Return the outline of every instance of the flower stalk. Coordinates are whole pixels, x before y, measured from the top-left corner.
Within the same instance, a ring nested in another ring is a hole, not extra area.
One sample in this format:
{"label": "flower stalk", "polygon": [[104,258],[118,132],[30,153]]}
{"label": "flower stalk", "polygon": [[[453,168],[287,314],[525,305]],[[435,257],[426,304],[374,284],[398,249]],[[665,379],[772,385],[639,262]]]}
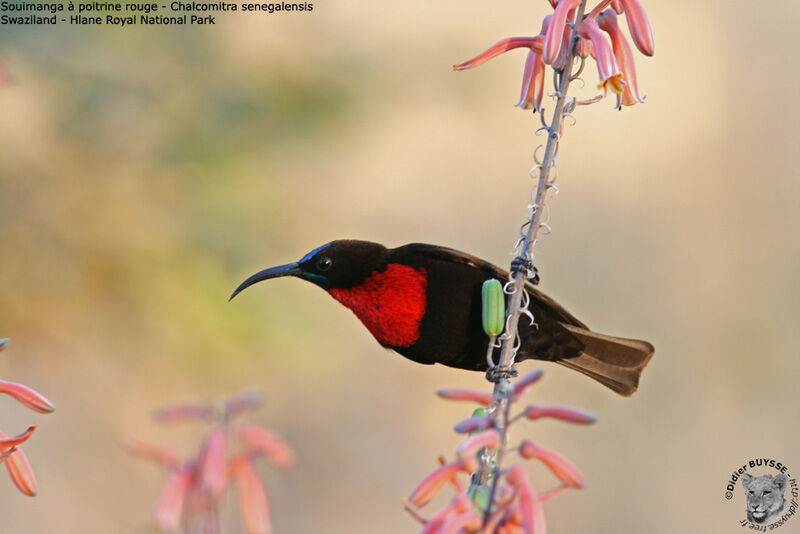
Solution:
{"label": "flower stalk", "polygon": [[[411,495],[406,506],[424,526],[423,532],[463,532],[467,533],[522,532],[526,534],[546,534],[542,503],[565,489],[583,488],[583,477],[571,462],[557,452],[526,439],[516,447],[509,446],[509,427],[518,421],[549,418],[580,425],[591,424],[597,419],[591,414],[576,408],[530,404],[521,413],[511,414],[513,405],[542,375],[538,370],[512,383],[517,373],[513,366],[520,343],[518,324],[524,314],[536,326],[526,285],[539,283],[533,252],[541,229],[549,233],[546,202],[549,189],[559,192],[554,184],[556,161],[564,121],[577,106],[594,104],[612,93],[616,95],[616,108],[645,102],[639,91],[632,51],[617,22],[617,15],[624,15],[634,44],[643,55],[651,56],[654,50],[653,37],[647,16],[638,0],[595,0],[593,9],[587,10],[587,0],[549,0],[555,12],[544,17],[540,33],[534,37],[514,37],[499,41],[476,57],[454,66],[457,71],[474,68],[510,50],[528,48],[518,107],[540,113],[542,127],[535,133],[546,132],[547,137],[541,161],[538,156],[540,145],[534,153],[535,166],[528,172],[537,182],[531,199],[529,218],[521,227],[508,279],[502,289],[496,279],[485,282],[482,291],[484,332],[488,335],[487,357],[487,379],[494,384],[493,393],[449,388],[438,390],[439,397],[451,400],[476,402],[481,406],[468,418],[457,423],[454,428],[458,434],[469,434],[455,450],[459,461],[447,463],[429,475]],[[582,100],[569,96],[571,82],[579,79],[586,63],[592,60],[597,64],[601,94]],[[516,459],[541,461],[559,480],[561,485],[541,493],[534,489],[525,470]],[[450,505],[428,520],[410,506],[422,507],[449,482],[460,492]],[[552,68],[555,104],[549,124],[545,119],[542,100],[546,66]],[[470,487],[461,490],[455,475],[471,473]],[[477,469],[472,471],[462,462],[468,457],[477,461]],[[465,497],[473,503],[472,510],[464,510]],[[481,526],[475,527],[475,513],[481,516]],[[508,462],[508,454],[516,454],[515,462]]]}
{"label": "flower stalk", "polygon": [[[546,130],[548,135],[542,162],[537,165],[539,173],[534,202],[530,218],[526,225],[526,229],[518,248],[518,255],[532,266],[532,250],[542,226],[542,217],[547,192],[552,186],[550,177],[554,166],[566,111],[570,84],[573,80],[573,68],[575,63],[577,43],[580,37],[577,32],[572,32],[566,60],[563,70],[557,70],[555,76],[558,81],[555,106],[551,121]],[[514,390],[509,380],[510,372],[494,375],[501,377],[494,385],[494,395],[498,417],[498,429],[501,439],[496,458],[485,455],[485,461],[481,463],[477,484],[491,483],[488,502],[494,502],[507,445],[510,405]],[[526,307],[522,307],[525,284],[528,276],[528,269],[512,269],[511,279],[506,287],[509,294],[505,334],[501,336],[500,358],[496,369],[510,370],[516,355],[516,343],[519,320]],[[582,20],[586,5],[586,0],[581,0],[578,5],[573,25]],[[489,523],[493,510],[491,506],[487,506],[483,516],[483,526]]]}

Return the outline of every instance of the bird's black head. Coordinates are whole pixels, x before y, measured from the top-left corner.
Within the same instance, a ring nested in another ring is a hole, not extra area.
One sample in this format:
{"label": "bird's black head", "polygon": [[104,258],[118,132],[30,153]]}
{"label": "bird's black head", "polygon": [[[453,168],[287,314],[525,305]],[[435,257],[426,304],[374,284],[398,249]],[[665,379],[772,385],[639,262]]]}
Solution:
{"label": "bird's black head", "polygon": [[348,288],[358,285],[373,272],[384,270],[387,264],[388,251],[383,245],[366,241],[346,240],[337,240],[312,250],[297,262],[270,268],[261,271],[246,279],[232,294],[231,299],[248,287],[258,282],[276,277],[293,276],[309,281],[326,290],[334,288]]}

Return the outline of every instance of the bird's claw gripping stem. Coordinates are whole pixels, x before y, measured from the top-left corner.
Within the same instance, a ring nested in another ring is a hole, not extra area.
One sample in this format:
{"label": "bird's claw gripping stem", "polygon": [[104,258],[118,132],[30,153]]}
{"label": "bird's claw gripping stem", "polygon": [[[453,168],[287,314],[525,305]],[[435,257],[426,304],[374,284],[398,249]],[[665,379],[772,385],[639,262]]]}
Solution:
{"label": "bird's claw gripping stem", "polygon": [[486,377],[488,381],[497,384],[518,376],[518,372],[515,368],[507,366],[495,366],[490,368],[486,372]]}
{"label": "bird's claw gripping stem", "polygon": [[538,285],[540,281],[538,270],[533,264],[533,262],[529,259],[521,257],[516,257],[511,263],[511,271],[513,275],[520,272],[525,274],[532,284]]}

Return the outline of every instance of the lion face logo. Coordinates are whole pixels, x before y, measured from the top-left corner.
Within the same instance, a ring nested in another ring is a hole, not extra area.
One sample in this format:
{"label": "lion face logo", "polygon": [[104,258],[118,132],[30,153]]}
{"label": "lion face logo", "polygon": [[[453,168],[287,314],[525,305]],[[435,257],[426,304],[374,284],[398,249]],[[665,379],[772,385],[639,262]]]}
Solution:
{"label": "lion face logo", "polygon": [[781,474],[774,477],[770,475],[765,475],[754,477],[748,474],[742,474],[741,479],[747,496],[747,520],[757,524],[769,524],[776,520],[784,510],[785,502],[784,493],[788,480],[787,475]]}

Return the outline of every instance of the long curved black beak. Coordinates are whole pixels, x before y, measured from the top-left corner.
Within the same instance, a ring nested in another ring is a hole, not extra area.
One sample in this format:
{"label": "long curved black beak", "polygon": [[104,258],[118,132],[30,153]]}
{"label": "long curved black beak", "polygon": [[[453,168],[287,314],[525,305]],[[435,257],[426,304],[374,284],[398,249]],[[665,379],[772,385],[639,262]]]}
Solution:
{"label": "long curved black beak", "polygon": [[299,265],[297,262],[269,268],[261,271],[253,275],[248,278],[238,286],[229,299],[229,301],[238,295],[241,291],[254,284],[268,279],[287,276],[298,276],[303,272]]}

